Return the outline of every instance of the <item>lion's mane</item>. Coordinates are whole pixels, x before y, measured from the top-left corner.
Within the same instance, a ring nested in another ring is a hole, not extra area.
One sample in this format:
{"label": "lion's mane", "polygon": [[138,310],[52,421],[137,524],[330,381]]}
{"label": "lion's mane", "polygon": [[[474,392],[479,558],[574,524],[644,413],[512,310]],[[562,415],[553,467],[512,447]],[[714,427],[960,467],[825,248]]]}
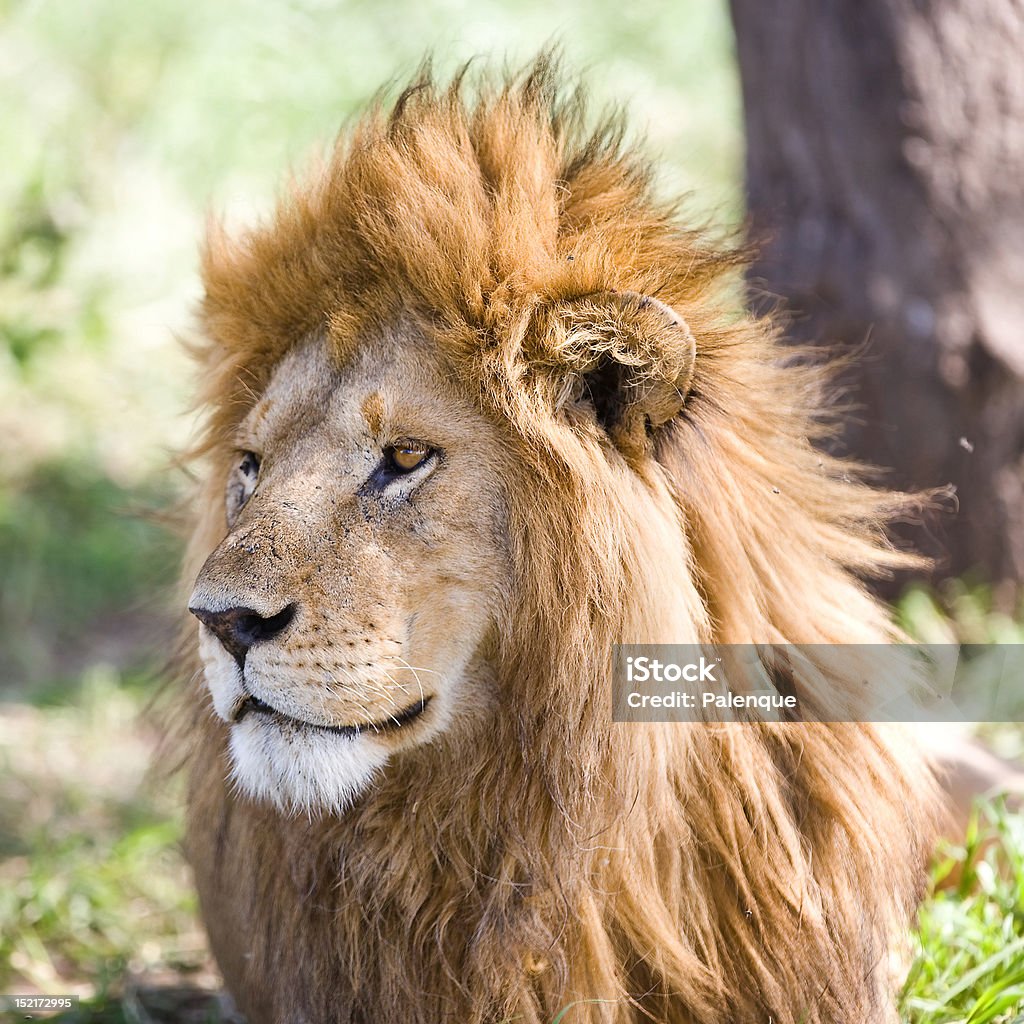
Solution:
{"label": "lion's mane", "polygon": [[[235,796],[226,782],[225,735],[193,684],[188,839],[213,946],[232,990],[253,1020],[380,1022],[548,1022],[571,1002],[570,1021],[861,1022],[893,1019],[890,954],[919,892],[928,846],[928,773],[876,727],[851,724],[611,725],[608,674],[612,643],[638,634],[656,609],[665,572],[688,580],[702,637],[712,642],[883,642],[893,637],[885,612],[858,580],[899,561],[882,536],[895,499],[861,483],[852,467],[819,451],[821,372],[782,346],[772,323],[733,308],[739,253],[680,223],[614,120],[588,132],[579,96],[560,93],[549,60],[525,73],[468,91],[462,78],[442,89],[423,76],[388,110],[380,103],[349,132],[311,179],[293,188],[269,223],[235,239],[214,225],[205,251],[202,368],[209,427],[199,453],[223,467],[232,431],[292,344],[318,331],[333,339],[340,360],[365,328],[390,322],[403,309],[427,310],[433,334],[467,386],[520,449],[530,487],[513,491],[509,528],[517,591],[495,655],[503,704],[488,744],[462,748],[447,738],[400,761],[343,818],[294,818]],[[692,381],[683,409],[649,441],[625,438],[614,456],[629,465],[632,485],[624,491],[597,440],[586,458],[565,456],[562,369],[578,356],[579,331],[559,313],[565,300],[613,291],[654,295],[684,316],[698,343]],[[190,574],[224,531],[219,468],[200,497]],[[692,557],[667,568],[644,511],[656,507],[682,526]]]}

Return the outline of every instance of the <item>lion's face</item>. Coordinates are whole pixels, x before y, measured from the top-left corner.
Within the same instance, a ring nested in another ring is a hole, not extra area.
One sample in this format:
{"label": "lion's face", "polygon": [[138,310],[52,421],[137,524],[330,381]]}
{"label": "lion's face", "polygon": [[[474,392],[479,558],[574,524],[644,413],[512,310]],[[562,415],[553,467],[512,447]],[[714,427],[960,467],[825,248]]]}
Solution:
{"label": "lion's face", "polygon": [[388,339],[385,354],[367,347],[353,364],[340,370],[319,338],[287,355],[234,438],[235,451],[225,482],[227,535],[202,565],[189,605],[200,621],[200,652],[214,709],[229,726],[234,778],[241,791],[291,810],[340,810],[351,801],[396,752],[430,740],[487,700],[487,651],[509,572],[503,543],[505,454],[494,426],[446,384],[444,368],[422,341]]}

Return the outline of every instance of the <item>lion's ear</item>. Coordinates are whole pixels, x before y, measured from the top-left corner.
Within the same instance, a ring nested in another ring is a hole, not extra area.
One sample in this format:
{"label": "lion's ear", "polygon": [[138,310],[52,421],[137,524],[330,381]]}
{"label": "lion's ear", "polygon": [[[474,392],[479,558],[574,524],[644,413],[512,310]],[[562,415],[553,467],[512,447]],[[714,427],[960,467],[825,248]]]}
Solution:
{"label": "lion's ear", "polygon": [[690,328],[680,314],[660,300],[634,292],[609,290],[561,301],[551,311],[545,343],[546,355],[571,374],[571,399],[591,405],[597,420],[619,448],[640,450],[654,432],[681,412],[691,383],[696,355],[696,343]]}

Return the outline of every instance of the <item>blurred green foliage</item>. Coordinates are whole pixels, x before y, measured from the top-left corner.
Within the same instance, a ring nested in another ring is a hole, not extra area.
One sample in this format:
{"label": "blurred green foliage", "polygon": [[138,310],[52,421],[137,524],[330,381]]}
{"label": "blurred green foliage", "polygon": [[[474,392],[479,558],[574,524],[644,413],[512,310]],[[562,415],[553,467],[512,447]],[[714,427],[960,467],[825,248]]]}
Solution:
{"label": "blurred green foliage", "polygon": [[117,662],[132,656],[131,643],[155,639],[143,624],[161,613],[177,569],[178,552],[171,533],[154,518],[157,509],[166,508],[171,499],[169,488],[149,479],[132,488],[122,487],[87,461],[47,463],[36,466],[18,486],[0,490],[0,563],[6,568],[0,579],[0,616],[4,656],[0,665],[10,678],[35,680],[36,684],[82,668],[84,657],[103,658]]}
{"label": "blurred green foliage", "polygon": [[896,607],[897,619],[903,629],[923,643],[1004,644],[1024,644],[1024,595],[1013,615],[1009,614],[998,606],[991,587],[981,582],[951,578],[946,580],[935,591],[919,585],[909,587]]}
{"label": "blurred green foliage", "polygon": [[0,284],[0,434],[5,440],[0,477],[0,686],[35,684],[91,663],[129,664],[144,651],[136,610],[170,583],[173,559],[156,526],[129,514],[165,501],[181,485],[168,457],[188,440],[191,372],[179,345],[199,290],[195,258],[208,208],[237,225],[265,212],[286,174],[330,144],[338,129],[384,85],[407,79],[430,50],[441,75],[477,55],[521,64],[551,42],[563,48],[570,71],[583,71],[599,104],[622,100],[664,164],[666,190],[696,190],[695,216],[717,209],[719,220],[736,221],[739,213],[739,97],[725,0],[692,0],[668,18],[659,4],[614,5],[608,0],[569,0],[555,8],[538,0],[450,0],[382,5],[363,0],[288,0],[270,5],[252,0],[186,5],[175,2],[8,0],[0,10]]}

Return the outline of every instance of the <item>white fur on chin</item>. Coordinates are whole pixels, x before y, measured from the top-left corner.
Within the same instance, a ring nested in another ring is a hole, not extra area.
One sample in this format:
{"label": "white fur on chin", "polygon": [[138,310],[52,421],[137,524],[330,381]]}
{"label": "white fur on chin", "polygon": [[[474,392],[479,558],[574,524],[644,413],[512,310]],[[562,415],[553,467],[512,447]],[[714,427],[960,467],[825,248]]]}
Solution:
{"label": "white fur on chin", "polygon": [[242,721],[231,724],[244,693],[241,670],[207,629],[201,627],[199,648],[204,667],[204,676],[216,714],[230,726],[231,779],[238,792],[256,801],[268,801],[287,814],[342,814],[370,784],[389,759],[388,751],[367,734],[348,736],[279,721],[256,714],[248,714]]}
{"label": "white fur on chin", "polygon": [[231,727],[230,746],[232,767],[231,778],[239,791],[252,799],[270,802],[286,813],[311,815],[343,813],[370,784],[389,759],[387,751],[367,735],[345,736],[310,728],[281,726],[261,716],[251,714]]}

